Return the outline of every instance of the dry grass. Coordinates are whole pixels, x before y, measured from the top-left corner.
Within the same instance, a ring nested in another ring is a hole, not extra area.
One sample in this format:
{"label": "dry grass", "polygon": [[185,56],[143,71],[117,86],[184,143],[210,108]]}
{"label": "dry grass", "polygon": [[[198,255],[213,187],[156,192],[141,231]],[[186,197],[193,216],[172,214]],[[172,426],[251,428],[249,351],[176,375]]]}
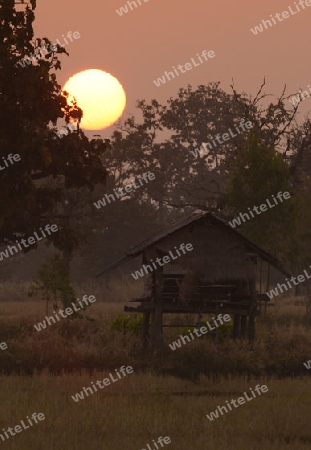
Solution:
{"label": "dry grass", "polygon": [[[29,414],[42,411],[47,419],[2,443],[8,449],[31,450],[67,450],[93,450],[104,449],[117,450],[121,449],[140,450],[160,436],[169,436],[173,442],[166,448],[183,450],[208,448],[210,450],[282,450],[286,448],[293,450],[309,449],[311,444],[311,432],[309,422],[309,414],[311,406],[311,398],[305,395],[309,388],[307,379],[285,380],[254,380],[249,383],[239,379],[222,380],[216,384],[202,377],[199,387],[188,382],[170,377],[159,377],[149,374],[133,374],[77,403],[72,400],[71,396],[94,381],[104,378],[105,372],[92,375],[51,377],[46,375],[38,377],[26,378],[13,376],[0,378],[0,387],[2,394],[0,410],[0,428],[14,426]],[[248,387],[253,387],[258,383],[267,385],[269,390],[266,394],[211,422],[206,418],[206,414],[220,406],[224,405],[226,400],[237,399]]]}
{"label": "dry grass", "polygon": [[[81,298],[84,294],[96,296],[98,302],[118,303],[122,303],[122,305],[128,301],[128,298],[135,297],[139,297],[143,291],[143,280],[137,280],[134,284],[132,279],[128,276],[121,274],[120,275],[117,282],[110,281],[110,283],[104,283],[102,279],[101,282],[88,282],[81,285],[73,285],[77,296]],[[10,281],[1,282],[0,287],[0,300],[6,302],[28,302],[28,293],[32,284],[31,282],[22,282],[18,283]],[[40,300],[39,293],[37,299]]]}
{"label": "dry grass", "polygon": [[[9,350],[0,351],[0,368],[18,358],[20,364],[39,365],[43,369],[40,375],[35,372],[33,376],[0,376],[1,401],[0,408],[0,429],[14,426],[34,412],[43,412],[46,417],[44,421],[1,443],[8,449],[17,450],[79,450],[118,449],[137,450],[146,449],[146,445],[161,436],[169,436],[173,442],[163,448],[184,450],[206,448],[210,450],[299,450],[311,448],[311,432],[309,422],[310,406],[308,371],[302,363],[311,358],[310,345],[310,324],[305,324],[303,299],[278,300],[275,307],[268,308],[268,319],[258,318],[256,349],[252,354],[243,343],[228,341],[218,350],[211,341],[197,340],[174,352],[167,350],[162,367],[178,367],[177,372],[185,378],[156,375],[154,363],[152,370],[140,370],[142,358],[139,337],[111,331],[111,320],[124,311],[121,303],[94,303],[86,312],[97,321],[74,321],[70,324],[65,322],[53,325],[46,331],[38,333],[29,330],[34,324],[45,317],[45,303],[27,300],[23,302],[1,303],[0,322],[1,341],[8,337]],[[70,397],[123,364],[134,366],[135,373],[76,403]],[[267,393],[211,422],[205,416],[228,400],[235,399],[257,384],[266,384],[269,389]],[[93,362],[104,367],[105,371],[88,372],[82,369],[71,374],[61,372],[60,376],[52,376],[46,369],[56,367],[70,367],[70,361],[81,367],[92,367]],[[303,377],[279,379],[265,376],[265,370],[282,375],[290,374],[298,366],[302,369]],[[192,382],[186,373],[192,370],[210,375],[214,372],[227,374],[226,378],[201,375],[197,383]],[[166,344],[177,338],[181,330],[169,327],[165,332]],[[258,367],[258,376],[233,376],[228,372],[249,374],[254,367]],[[79,295],[96,293],[91,290],[82,289]],[[165,321],[174,320],[168,316]]]}
{"label": "dry grass", "polygon": [[[26,299],[23,303],[18,301],[14,302],[1,302],[0,319],[4,318],[17,320],[26,319],[35,323],[44,319],[46,314],[46,305],[44,301],[34,301],[30,299]],[[91,307],[87,309],[87,315],[101,319],[108,316],[110,318],[114,317],[115,315],[122,314],[124,305],[121,303],[116,303],[102,302],[100,303],[94,302]],[[49,305],[49,314],[52,314],[52,309]]]}
{"label": "dry grass", "polygon": [[[113,330],[111,326],[115,317],[123,314],[123,304],[96,302],[87,309],[86,314],[94,321],[61,319],[58,323],[48,326],[46,330],[38,332],[32,326],[45,318],[45,302],[33,302],[28,299],[24,302],[1,303],[0,322],[0,341],[6,341],[9,347],[6,352],[0,351],[0,370],[6,368],[6,373],[32,374],[34,369],[39,370],[47,368],[53,373],[62,373],[63,369],[69,371],[87,368],[91,370],[109,368],[114,364],[135,364],[139,368],[147,367],[142,353],[140,337],[131,332]],[[269,309],[267,318],[260,317],[257,321],[257,334],[254,351],[250,352],[247,342],[225,340],[218,348],[208,335],[203,339],[197,339],[173,352],[168,345],[178,338],[186,323],[195,318],[179,317],[177,320],[184,326],[179,328],[164,328],[164,347],[165,359],[158,372],[184,377],[193,380],[201,373],[206,374],[265,375],[292,376],[306,373],[303,363],[311,358],[310,350],[311,340],[311,324],[306,323],[304,306],[291,304],[287,301]],[[176,323],[177,316],[168,315],[165,319],[165,323]],[[156,367],[154,362],[148,366]]]}

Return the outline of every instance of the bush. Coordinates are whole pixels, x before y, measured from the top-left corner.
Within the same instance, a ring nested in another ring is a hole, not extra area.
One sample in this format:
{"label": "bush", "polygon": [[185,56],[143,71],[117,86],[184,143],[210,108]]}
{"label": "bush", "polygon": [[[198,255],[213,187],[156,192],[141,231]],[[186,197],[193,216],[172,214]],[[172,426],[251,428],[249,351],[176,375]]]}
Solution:
{"label": "bush", "polygon": [[117,331],[123,331],[123,334],[125,334],[129,331],[135,334],[135,335],[139,335],[142,329],[142,325],[143,317],[142,315],[130,316],[132,315],[120,315],[115,318],[111,326],[112,330]]}
{"label": "bush", "polygon": [[[231,319],[230,322],[226,323],[223,324],[218,327],[218,332],[219,342],[223,342],[227,339],[232,337],[233,327],[233,322]],[[214,331],[210,331],[206,334],[198,338],[196,336],[196,339],[202,339],[215,340],[216,338],[216,330],[212,330]],[[199,329],[201,327],[199,326],[197,327],[193,327],[183,328],[180,334],[183,336],[187,335],[188,337],[189,335],[189,330],[192,332],[195,328]],[[213,323],[211,320],[210,323],[213,327]],[[200,325],[203,326],[205,325]]]}
{"label": "bush", "polygon": [[[48,306],[49,302],[53,301],[53,308],[55,311],[58,307],[57,302],[60,300],[64,309],[75,303],[76,299],[74,288],[72,286],[70,280],[69,273],[59,255],[55,254],[50,258],[46,264],[43,264],[36,277],[33,278],[33,283],[28,294],[29,297],[33,297],[39,293],[41,294],[42,299],[46,301],[46,312],[48,315]],[[71,318],[80,316],[74,310]]]}

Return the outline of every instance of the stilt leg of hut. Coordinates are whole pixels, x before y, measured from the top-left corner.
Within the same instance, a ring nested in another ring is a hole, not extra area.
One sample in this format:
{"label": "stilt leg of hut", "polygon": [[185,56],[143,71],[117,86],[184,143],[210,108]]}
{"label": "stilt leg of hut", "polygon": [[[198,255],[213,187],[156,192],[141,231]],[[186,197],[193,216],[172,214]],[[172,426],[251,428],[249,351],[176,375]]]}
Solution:
{"label": "stilt leg of hut", "polygon": [[241,316],[239,315],[234,315],[233,320],[233,339],[240,337],[240,323]]}
{"label": "stilt leg of hut", "polygon": [[245,316],[241,316],[241,337],[244,338],[246,337],[247,329],[247,316],[243,315]]}
{"label": "stilt leg of hut", "polygon": [[250,286],[251,302],[250,308],[248,332],[249,342],[252,349],[255,337],[255,319],[257,308],[257,299],[255,287],[255,282],[252,280],[250,280],[249,285]]}
{"label": "stilt leg of hut", "polygon": [[150,313],[151,315],[150,311],[143,313],[142,331],[143,349],[144,350],[146,350],[148,347],[149,335],[149,331]]}
{"label": "stilt leg of hut", "polygon": [[159,267],[155,274],[154,299],[155,307],[153,311],[152,317],[151,334],[151,346],[152,350],[161,353],[162,349],[163,341],[162,322],[163,310],[163,296],[162,298],[163,279],[162,272]]}
{"label": "stilt leg of hut", "polygon": [[255,337],[255,315],[252,313],[251,315],[250,313],[249,320],[248,334],[249,342],[250,346],[253,347],[253,345]]}
{"label": "stilt leg of hut", "polygon": [[[266,291],[267,292],[269,291],[270,281],[270,264],[268,264],[267,282],[267,286]],[[264,316],[265,321],[266,319],[267,305],[267,301],[265,301]]]}

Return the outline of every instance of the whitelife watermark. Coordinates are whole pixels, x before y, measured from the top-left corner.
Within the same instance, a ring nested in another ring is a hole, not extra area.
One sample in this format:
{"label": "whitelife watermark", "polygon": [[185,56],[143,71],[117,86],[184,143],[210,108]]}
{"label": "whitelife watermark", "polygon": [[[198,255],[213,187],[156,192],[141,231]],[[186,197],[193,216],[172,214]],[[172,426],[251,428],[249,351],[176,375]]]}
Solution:
{"label": "whitelife watermark", "polygon": [[[162,439],[162,435],[161,438],[160,436],[156,442],[155,441],[153,438],[154,447],[152,448],[148,443],[146,449],[141,449],[144,450],[159,450],[160,447],[158,447],[157,443],[161,445],[161,448],[163,448],[165,443],[166,444],[170,444],[171,443],[171,439],[167,436],[163,438]],[[164,442],[164,444],[162,443]]]}
{"label": "whitelife watermark", "polygon": [[[193,67],[196,67],[204,63],[204,62],[199,54],[197,52],[197,56],[200,62],[200,64],[196,64],[195,58],[191,58],[191,62],[192,63],[188,62],[184,64],[185,70],[183,70],[183,65],[179,64],[178,66],[178,70],[173,66],[174,71],[177,76],[186,72],[192,70]],[[161,84],[166,84],[166,77],[168,81],[175,78],[175,76],[173,72],[169,72],[165,71],[163,76],[158,78],[156,79],[158,80],[153,80],[153,81],[158,88]],[[215,57],[215,54],[213,50],[208,51],[204,50],[202,53],[203,58],[207,61]],[[180,73],[177,71],[180,70]]]}
{"label": "whitelife watermark", "polygon": [[[144,275],[149,273],[148,268],[150,270],[150,274],[153,270],[158,268],[156,264],[157,262],[158,266],[164,266],[164,264],[167,264],[172,260],[170,259],[174,260],[182,256],[179,252],[180,249],[184,255],[185,254],[187,250],[189,252],[193,250],[193,247],[191,243],[187,243],[186,245],[183,243],[179,246],[179,250],[177,248],[176,246],[174,247],[177,255],[175,258],[172,252],[173,251],[169,251],[170,258],[167,254],[162,258],[157,257],[156,259],[156,263],[155,263],[152,258],[149,263],[153,265],[154,269],[153,269],[151,265],[146,264],[148,265],[143,264],[142,268],[138,271],[138,270],[131,274],[136,281],[139,277],[143,277]],[[161,260],[161,258],[163,262],[162,264]]]}
{"label": "whitelife watermark", "polygon": [[[302,89],[300,89],[298,94],[296,96],[292,96],[291,99],[288,100],[290,104],[294,107],[298,105],[301,102],[305,100],[311,96],[309,92],[305,90],[306,91],[302,91]],[[309,84],[308,87],[310,92],[311,92],[311,88]]]}
{"label": "whitelife watermark", "polygon": [[[222,407],[218,405],[217,409],[209,414],[206,414],[206,416],[211,422],[215,419],[220,417],[218,413],[218,410],[222,415],[224,414],[223,410],[227,413],[229,412],[228,409],[232,412],[232,408],[227,400],[226,401],[227,405]],[[257,397],[256,396],[256,395],[252,388],[250,388],[252,396],[251,398],[248,398],[247,394],[245,391],[244,394],[245,398],[240,396],[237,400],[231,399],[230,403],[236,408],[237,408],[241,405],[245,404],[245,399],[246,397],[247,401],[250,401]],[[265,385],[260,386],[260,385],[255,386],[255,390],[260,397],[261,393],[265,393],[268,391],[268,387]],[[238,402],[238,405],[235,403]],[[227,406],[229,408],[227,409],[226,406]]]}
{"label": "whitelife watermark", "polygon": [[311,360],[310,360],[305,363],[303,363],[306,368],[309,369],[311,368]]}
{"label": "whitelife watermark", "polygon": [[4,157],[2,157],[4,164],[5,167],[2,167],[0,164],[0,171],[5,170],[9,165],[8,160],[10,163],[10,165],[14,164],[14,162],[17,162],[21,160],[21,158],[19,154],[14,154],[13,156],[11,152],[8,156]]}
{"label": "whitelife watermark", "polygon": [[[65,310],[59,309],[58,314],[55,310],[54,313],[58,322],[60,319],[58,315],[59,314],[60,314],[62,318],[66,318],[75,312],[85,309],[79,299],[77,299],[78,302],[81,307],[82,308],[77,308],[75,303],[71,303],[72,308],[68,307]],[[49,316],[51,317],[46,316],[44,321],[37,324],[33,326],[38,332],[42,330],[42,329],[46,329],[47,325],[51,325],[52,323],[56,323],[55,317],[53,316]],[[95,296],[91,295],[90,296],[84,295],[82,299],[82,302],[84,302],[86,306],[89,306],[89,303],[94,303],[96,300]]]}
{"label": "whitelife watermark", "polygon": [[[45,418],[45,417],[43,413],[33,413],[31,417],[31,420],[27,415],[27,419],[29,426],[26,426],[26,425],[23,420],[21,420],[22,428],[19,424],[14,427],[14,433],[12,427],[8,427],[6,430],[3,428],[3,434],[2,434],[0,434],[2,441],[8,440],[10,436],[8,434],[9,432],[11,436],[15,436],[18,432],[19,433],[24,430],[22,429],[27,429],[31,426],[33,426],[32,420],[33,421],[37,424],[38,424],[38,420],[42,422]],[[6,440],[3,435],[4,434],[6,436]]]}
{"label": "whitelife watermark", "polygon": [[[109,204],[113,201],[127,195],[128,194],[132,192],[133,188],[137,189],[142,186],[144,185],[143,180],[144,180],[146,185],[148,182],[148,178],[150,182],[151,181],[155,179],[155,177],[154,173],[150,172],[149,173],[145,173],[141,176],[143,178],[139,177],[133,182],[128,184],[121,188],[121,187],[114,189],[113,190],[116,196],[116,198],[115,198],[113,194],[105,194],[105,195],[102,199],[97,201],[93,203],[97,209],[99,209],[107,204],[106,199]],[[140,185],[136,186],[135,181],[139,181]],[[123,188],[125,191],[125,193],[123,193]],[[119,192],[116,191],[118,190]]]}
{"label": "whitelife watermark", "polygon": [[45,227],[44,232],[40,226],[41,235],[44,236],[40,238],[37,233],[38,232],[34,232],[35,238],[30,236],[27,240],[29,245],[28,246],[25,239],[21,239],[20,242],[16,241],[18,248],[18,250],[16,246],[7,246],[7,250],[5,251],[0,252],[0,261],[3,261],[3,257],[8,258],[9,256],[14,254],[12,250],[13,249],[14,249],[16,254],[24,249],[21,246],[21,244],[26,248],[36,243],[36,241],[39,241],[47,237],[45,233],[45,232],[49,235],[51,235],[51,232],[55,232],[59,231],[57,225],[55,224],[51,225],[51,227],[48,223]]}
{"label": "whitelife watermark", "polygon": [[[70,397],[76,402],[85,398],[84,395],[89,396],[89,393],[93,394],[98,391],[98,390],[95,385],[95,384],[101,389],[103,389],[111,384],[111,380],[114,383],[118,381],[122,378],[117,368],[115,370],[117,377],[116,379],[113,378],[113,374],[109,372],[109,378],[104,378],[102,381],[98,380],[94,383],[95,382],[91,382],[92,386],[88,387],[83,387],[83,389],[81,392],[77,393],[73,396]],[[131,365],[126,367],[124,366],[123,366],[119,369],[123,376],[123,378],[128,374],[130,374],[134,372],[134,370]],[[103,383],[103,386],[100,384]]]}
{"label": "whitelife watermark", "polygon": [[[206,147],[208,146],[210,150],[214,149],[210,142],[212,142],[215,148],[219,145],[217,144],[222,144],[227,141],[234,137],[237,137],[240,133],[241,135],[241,130],[246,132],[246,129],[250,129],[253,128],[253,124],[249,121],[245,122],[246,121],[241,121],[239,125],[239,126],[234,125],[235,129],[236,130],[238,134],[234,134],[231,129],[229,127],[228,132],[221,134],[223,135],[217,134],[211,141],[206,143],[202,143],[203,149],[201,147],[200,149],[196,148],[195,150],[190,150],[190,151],[195,157],[196,158],[199,156],[204,156],[204,154],[208,154],[208,151]],[[240,131],[239,127],[240,125],[241,129]],[[223,141],[220,141],[222,137]],[[215,141],[216,139],[217,143]]]}
{"label": "whitelife watermark", "polygon": [[[270,300],[274,297],[278,296],[281,293],[283,293],[283,288],[285,288],[286,292],[288,289],[293,287],[290,282],[291,281],[296,287],[299,283],[303,283],[306,279],[310,279],[311,277],[305,269],[304,272],[305,276],[301,274],[296,277],[290,277],[290,281],[286,278],[285,280],[287,284],[282,284],[278,283],[276,288],[275,289],[271,289],[270,292],[266,292],[266,294],[269,298]],[[296,278],[297,278],[298,282],[295,282]],[[309,267],[311,268],[311,264]]]}
{"label": "whitelife watermark", "polygon": [[[215,328],[211,327],[211,325],[209,321],[206,322],[207,327],[204,326],[200,327],[200,330],[196,328],[191,332],[191,330],[188,330],[188,332],[191,336],[192,340],[192,342],[195,338],[192,333],[195,333],[196,337],[201,337],[206,334],[210,331],[212,331],[219,327],[219,326],[224,324],[224,322],[229,322],[231,319],[230,315],[226,314],[225,314],[222,319],[222,314],[218,314],[216,320],[213,317],[212,319],[215,325]],[[185,335],[186,336],[180,335],[180,339],[177,340],[179,341],[173,341],[173,343],[168,345],[173,351],[182,346],[182,343],[184,346],[187,342],[191,342],[189,336]],[[219,323],[215,322],[218,320]],[[199,334],[199,330],[201,334]]]}
{"label": "whitelife watermark", "polygon": [[[241,219],[245,222],[250,219],[249,215],[246,213],[240,213],[238,217],[233,219],[233,220],[228,222],[232,228],[234,228],[239,225],[241,225]],[[260,207],[254,206],[253,209],[257,215],[261,214],[261,212],[264,212],[268,210],[267,205],[264,203],[259,206]],[[290,194],[287,191],[283,193],[281,192],[277,193],[277,197],[281,203],[283,202],[282,195],[285,200],[287,200],[290,198]],[[271,205],[268,199],[266,199],[266,201],[270,209],[278,205],[278,201],[276,199],[274,195],[272,195],[273,200],[275,204]],[[250,208],[248,208],[250,214],[253,219],[255,217]],[[245,219],[245,215],[246,217],[248,219]],[[259,207],[260,211],[258,209]]]}
{"label": "whitelife watermark", "polygon": [[[282,22],[284,18],[285,19],[297,14],[299,12],[301,12],[301,10],[297,4],[296,0],[294,3],[296,8],[296,12],[292,10],[291,6],[288,7],[289,12],[286,10],[281,13],[276,13],[275,16],[274,15],[270,14],[271,21],[270,19],[264,20],[262,20],[260,25],[250,29],[254,35],[256,35],[260,32],[264,32],[263,26],[264,26],[266,30],[268,28],[267,23],[269,24],[269,27],[273,27],[274,24],[275,26],[278,22],[277,23],[273,17],[277,18],[279,22]],[[299,0],[299,4],[303,10],[307,7],[311,6],[311,0]]]}
{"label": "whitelife watermark", "polygon": [[[136,9],[138,7],[136,1],[138,2],[141,7],[142,5],[141,0],[137,0],[135,1],[127,1],[127,5],[124,6],[119,9],[116,10],[116,11],[120,17],[121,16],[129,12],[128,7],[129,5],[131,11],[132,10],[134,9],[132,7],[133,3]],[[147,3],[150,0],[142,0],[145,2],[143,3]]]}
{"label": "whitelife watermark", "polygon": [[[51,44],[47,47],[48,46],[41,47],[37,49],[37,52],[33,53],[31,53],[20,61],[18,63],[23,69],[25,66],[45,59],[45,57],[53,52],[57,51],[57,44],[61,47],[65,47],[59,41],[59,39],[57,39],[55,44]],[[79,32],[77,31],[76,30],[73,34],[70,30],[67,34],[68,39],[72,42],[73,42],[73,37],[74,39],[78,39],[81,37]],[[64,38],[65,45],[68,45],[68,42],[66,38],[62,34],[63,40]],[[43,54],[42,51],[46,51]]]}
{"label": "whitelife watermark", "polygon": [[0,343],[0,349],[2,350],[6,350],[8,347],[6,343],[5,342],[1,342],[3,343]]}

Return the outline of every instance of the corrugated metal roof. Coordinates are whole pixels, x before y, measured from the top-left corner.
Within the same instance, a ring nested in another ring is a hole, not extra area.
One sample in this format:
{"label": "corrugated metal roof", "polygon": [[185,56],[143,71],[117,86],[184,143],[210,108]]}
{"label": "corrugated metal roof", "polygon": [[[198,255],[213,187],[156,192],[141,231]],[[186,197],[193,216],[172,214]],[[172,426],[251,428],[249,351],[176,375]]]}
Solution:
{"label": "corrugated metal roof", "polygon": [[167,237],[175,232],[180,230],[190,224],[202,219],[204,217],[209,217],[216,224],[223,226],[239,236],[244,241],[246,245],[263,259],[271,264],[279,271],[287,276],[291,276],[285,267],[278,260],[248,239],[238,231],[230,226],[226,221],[220,218],[213,213],[200,210],[196,210],[186,216],[177,219],[170,224],[165,230],[161,231],[146,239],[134,248],[128,251],[123,257],[106,267],[95,276],[98,277],[112,270],[127,260],[130,260],[138,256],[147,248]]}

